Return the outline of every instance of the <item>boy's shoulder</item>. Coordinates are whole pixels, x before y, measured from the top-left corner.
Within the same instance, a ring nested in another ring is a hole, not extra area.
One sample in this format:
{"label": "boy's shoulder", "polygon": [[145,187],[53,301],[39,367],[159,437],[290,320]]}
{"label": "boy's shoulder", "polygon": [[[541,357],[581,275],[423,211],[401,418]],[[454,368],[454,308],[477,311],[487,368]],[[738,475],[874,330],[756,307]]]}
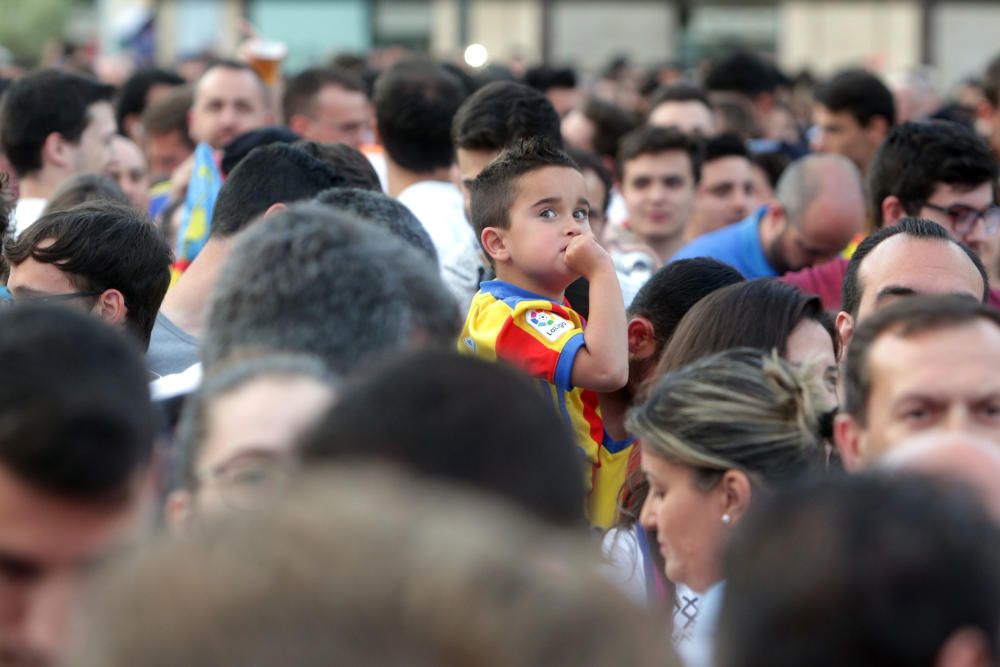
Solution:
{"label": "boy's shoulder", "polygon": [[473,309],[491,308],[508,311],[510,315],[518,314],[531,310],[551,311],[564,317],[579,319],[579,315],[566,303],[560,304],[552,301],[547,297],[534,293],[511,283],[500,280],[494,280],[481,283],[480,288],[473,300]]}

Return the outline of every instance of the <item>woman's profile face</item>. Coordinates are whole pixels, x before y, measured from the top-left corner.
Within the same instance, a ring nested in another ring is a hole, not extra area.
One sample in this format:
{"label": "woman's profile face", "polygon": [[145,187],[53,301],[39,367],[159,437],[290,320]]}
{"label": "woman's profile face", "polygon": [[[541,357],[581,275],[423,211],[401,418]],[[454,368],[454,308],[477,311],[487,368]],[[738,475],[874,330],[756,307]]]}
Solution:
{"label": "woman's profile face", "polygon": [[799,322],[789,335],[786,346],[786,360],[797,366],[808,364],[812,365],[813,372],[821,382],[831,407],[838,405],[837,389],[838,369],[833,343],[827,330],[815,320],[806,318]]}
{"label": "woman's profile face", "polygon": [[665,576],[673,582],[683,584],[697,592],[704,592],[721,578],[719,565],[724,534],[727,527],[723,522],[724,495],[719,484],[705,492],[697,486],[693,467],[672,462],[650,453],[643,449],[642,468],[650,484],[650,488],[640,516],[641,525],[648,530],[655,530],[661,554],[665,562]]}

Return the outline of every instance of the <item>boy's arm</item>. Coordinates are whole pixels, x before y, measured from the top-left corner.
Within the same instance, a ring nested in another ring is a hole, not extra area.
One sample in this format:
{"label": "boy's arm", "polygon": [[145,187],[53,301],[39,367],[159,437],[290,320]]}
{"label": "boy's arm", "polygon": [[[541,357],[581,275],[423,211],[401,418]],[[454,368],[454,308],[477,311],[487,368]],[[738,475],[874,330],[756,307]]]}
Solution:
{"label": "boy's arm", "polygon": [[597,242],[593,234],[587,233],[572,240],[565,253],[565,261],[570,268],[579,273],[589,281],[590,297],[590,316],[584,334],[585,345],[578,351],[572,367],[571,380],[573,386],[600,392],[608,392],[618,390],[626,384],[628,376],[627,324],[623,300],[612,260],[608,254]]}

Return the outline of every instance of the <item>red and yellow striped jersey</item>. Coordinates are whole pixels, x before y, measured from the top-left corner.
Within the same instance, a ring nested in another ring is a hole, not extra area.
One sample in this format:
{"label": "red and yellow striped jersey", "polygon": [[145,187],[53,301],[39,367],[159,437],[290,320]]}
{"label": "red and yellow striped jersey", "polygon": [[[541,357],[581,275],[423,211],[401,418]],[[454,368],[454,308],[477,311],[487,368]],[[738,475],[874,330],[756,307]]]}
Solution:
{"label": "red and yellow striped jersey", "polygon": [[562,305],[503,281],[495,280],[482,283],[472,302],[458,345],[459,351],[491,361],[500,359],[515,365],[537,379],[569,427],[584,455],[587,466],[585,473],[588,490],[588,512],[592,524],[605,528],[613,524],[617,511],[617,498],[625,479],[627,463],[633,446],[631,441],[615,442],[605,434],[597,393],[571,386],[571,373],[576,354],[585,344],[583,319],[567,305]]}

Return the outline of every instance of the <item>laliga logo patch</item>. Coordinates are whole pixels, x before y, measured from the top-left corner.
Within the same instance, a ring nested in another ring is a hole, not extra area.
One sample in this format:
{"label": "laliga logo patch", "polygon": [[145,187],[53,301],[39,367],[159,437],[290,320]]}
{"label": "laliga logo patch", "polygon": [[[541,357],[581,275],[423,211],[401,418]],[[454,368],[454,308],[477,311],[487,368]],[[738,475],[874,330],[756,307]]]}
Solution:
{"label": "laliga logo patch", "polygon": [[572,323],[548,311],[534,310],[530,310],[527,314],[527,322],[547,339],[553,342],[557,340],[567,331],[573,329]]}

